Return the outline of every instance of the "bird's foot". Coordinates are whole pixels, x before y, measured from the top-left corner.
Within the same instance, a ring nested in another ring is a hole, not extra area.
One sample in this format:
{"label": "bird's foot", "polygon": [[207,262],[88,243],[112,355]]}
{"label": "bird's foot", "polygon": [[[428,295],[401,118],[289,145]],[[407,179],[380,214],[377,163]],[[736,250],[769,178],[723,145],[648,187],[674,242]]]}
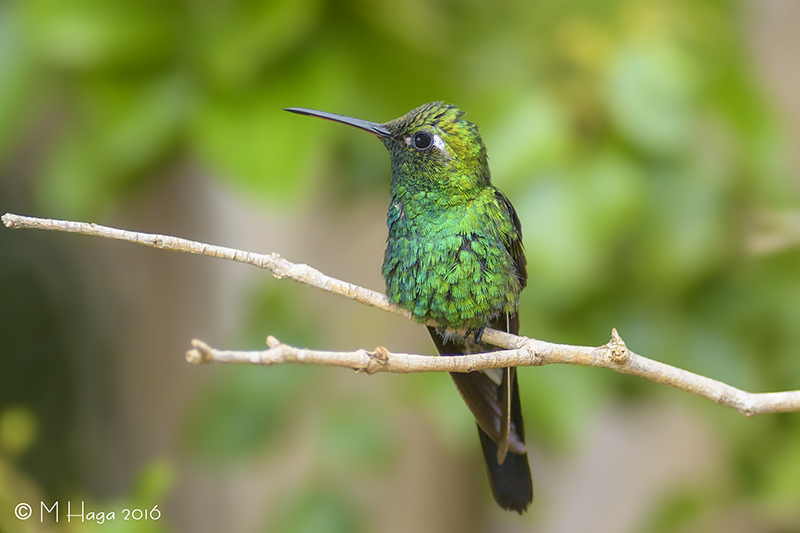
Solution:
{"label": "bird's foot", "polygon": [[476,343],[481,343],[482,337],[486,326],[482,326],[474,329],[468,329],[465,337],[468,338],[472,335]]}

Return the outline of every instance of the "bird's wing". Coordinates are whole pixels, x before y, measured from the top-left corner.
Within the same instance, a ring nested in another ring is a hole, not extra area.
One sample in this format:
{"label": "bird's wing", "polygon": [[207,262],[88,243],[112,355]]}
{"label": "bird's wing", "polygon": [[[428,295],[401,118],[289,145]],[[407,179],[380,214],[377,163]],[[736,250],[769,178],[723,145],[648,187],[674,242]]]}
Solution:
{"label": "bird's wing", "polygon": [[[527,260],[524,253],[521,223],[513,206],[504,194],[495,188],[495,195],[499,205],[507,214],[512,223],[513,230],[504,234],[503,238],[506,248],[514,261],[516,267],[518,279],[520,280],[521,288],[525,287],[527,283]],[[518,321],[518,317],[515,317],[516,321],[516,331],[513,327],[508,331],[517,335],[519,326]],[[497,329],[506,330],[505,326]]]}

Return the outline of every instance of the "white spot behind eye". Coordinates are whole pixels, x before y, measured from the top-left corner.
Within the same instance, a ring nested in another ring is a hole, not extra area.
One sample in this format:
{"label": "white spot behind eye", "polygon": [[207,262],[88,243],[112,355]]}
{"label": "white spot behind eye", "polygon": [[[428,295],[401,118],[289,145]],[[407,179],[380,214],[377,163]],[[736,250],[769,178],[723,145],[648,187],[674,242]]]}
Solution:
{"label": "white spot behind eye", "polygon": [[433,143],[434,147],[447,157],[449,159],[453,159],[448,152],[446,144],[440,136],[435,134],[433,137]]}

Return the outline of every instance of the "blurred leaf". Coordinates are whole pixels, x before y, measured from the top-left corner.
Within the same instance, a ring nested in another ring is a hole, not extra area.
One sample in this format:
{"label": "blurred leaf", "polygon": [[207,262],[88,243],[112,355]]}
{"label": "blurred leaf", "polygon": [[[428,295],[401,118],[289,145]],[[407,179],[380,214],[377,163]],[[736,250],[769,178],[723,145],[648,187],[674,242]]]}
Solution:
{"label": "blurred leaf", "polygon": [[526,249],[533,260],[529,261],[529,290],[544,300],[555,299],[552,305],[565,306],[604,285],[615,272],[607,270],[613,263],[618,246],[630,227],[635,224],[640,214],[645,196],[645,186],[636,166],[625,158],[611,151],[599,151],[591,158],[586,157],[583,164],[570,169],[565,174],[544,176],[538,181],[529,184],[523,194],[514,201],[522,223]]}
{"label": "blurred leaf", "polygon": [[32,96],[37,94],[34,82],[37,70],[32,62],[29,48],[25,42],[23,30],[18,12],[10,4],[2,4],[0,8],[0,165],[4,161],[4,157],[19,140],[20,132],[25,130],[25,121],[33,107]]}
{"label": "blurred leaf", "polygon": [[165,460],[154,461],[140,472],[138,478],[132,499],[138,504],[150,506],[161,503],[164,501],[170,489],[174,486],[176,478],[176,472],[174,466],[169,462]]}
{"label": "blurred leaf", "polygon": [[648,533],[664,533],[676,531],[698,531],[693,527],[700,520],[707,505],[708,495],[700,494],[689,491],[680,491],[665,498],[659,505],[656,511],[650,518],[648,522],[640,531]]}
{"label": "blurred leaf", "polygon": [[179,29],[179,2],[171,0],[39,0],[34,2],[26,2],[26,15],[35,46],[45,61],[59,68],[82,70],[87,69],[113,71],[161,67],[175,59],[183,33]]}
{"label": "blurred leaf", "polygon": [[729,248],[732,235],[729,229],[728,214],[724,208],[726,184],[722,176],[709,175],[704,168],[676,165],[655,170],[650,178],[649,188],[652,196],[648,210],[648,218],[638,229],[649,237],[639,239],[641,250],[637,272],[642,282],[651,288],[673,292],[680,287],[685,288],[720,264]]}
{"label": "blurred leaf", "polygon": [[390,432],[391,425],[385,418],[385,410],[378,406],[358,404],[354,405],[340,404],[326,410],[321,442],[330,458],[330,464],[349,473],[365,470],[375,473],[385,471],[397,454],[396,446]]}
{"label": "blurred leaf", "polygon": [[[271,334],[287,344],[298,346],[312,346],[322,341],[317,334],[318,328],[317,324],[326,318],[320,314],[315,313],[302,294],[298,294],[297,287],[291,284],[268,282],[251,292],[248,304],[247,322],[242,329],[246,332],[252,344],[264,343],[267,335]],[[305,371],[314,371],[310,368]]]}
{"label": "blurred leaf", "polygon": [[317,488],[309,491],[298,498],[273,520],[270,521],[270,526],[266,529],[271,533],[357,533],[365,531],[364,521],[352,503],[346,499],[340,491]]}
{"label": "blurred leaf", "polygon": [[307,37],[316,25],[321,6],[321,0],[275,0],[267,2],[248,0],[234,0],[236,1],[195,3],[192,11],[193,21],[199,29],[198,42],[204,69],[214,86],[234,90],[244,88],[257,81],[262,73],[270,63],[287,54]]}
{"label": "blurred leaf", "polygon": [[406,384],[405,405],[413,406],[428,418],[441,439],[456,449],[472,445],[475,433],[474,419],[454,385],[449,376],[425,373],[415,376],[412,382]]}
{"label": "blurred leaf", "polygon": [[800,431],[795,427],[792,433],[779,441],[774,442],[775,446],[769,452],[770,460],[762,459],[765,467],[765,475],[759,496],[759,500],[771,508],[782,507],[786,513],[796,510],[796,503],[800,497]]}
{"label": "blurred leaf", "polygon": [[301,367],[277,366],[264,371],[252,368],[242,368],[228,369],[217,383],[206,388],[189,417],[184,439],[187,447],[204,458],[218,462],[239,462],[248,458],[257,452],[274,445],[286,431],[294,411],[292,407],[308,383],[308,377]]}
{"label": "blurred leaf", "polygon": [[178,76],[167,76],[159,79],[129,80],[124,82],[101,80],[88,80],[82,88],[84,98],[79,125],[62,136],[45,165],[39,188],[40,200],[49,212],[75,216],[93,211],[106,204],[122,191],[126,185],[167,153],[176,143],[192,100],[184,79]]}
{"label": "blurred leaf", "polygon": [[452,52],[447,47],[452,42],[451,33],[451,23],[453,19],[449,15],[446,3],[427,2],[423,0],[408,0],[401,3],[384,0],[380,1],[366,1],[362,0],[357,7],[358,14],[367,19],[383,34],[400,41],[406,48],[423,51],[427,54],[442,56],[447,52]]}
{"label": "blurred leaf", "polygon": [[[220,95],[208,97],[196,116],[193,131],[193,141],[199,158],[218,171],[228,183],[237,188],[263,196],[273,197],[275,201],[297,201],[310,187],[308,172],[320,150],[318,139],[319,132],[306,129],[302,120],[283,111],[280,102],[288,100],[275,95],[274,89],[268,88],[263,91],[229,97]],[[312,82],[300,80],[299,85]],[[305,99],[298,95],[295,101]]]}
{"label": "blurred leaf", "polygon": [[522,399],[526,433],[531,442],[542,443],[552,450],[566,450],[572,444],[594,414],[594,409],[603,404],[604,388],[609,385],[592,370],[572,368],[554,365],[538,368],[534,370],[523,369],[519,373],[520,395]]}
{"label": "blurred leaf", "polygon": [[527,292],[536,294],[542,302],[569,304],[572,298],[579,297],[588,289],[596,285],[597,280],[592,274],[598,259],[592,252],[591,246],[587,239],[587,228],[582,223],[582,215],[576,205],[580,200],[580,192],[575,175],[564,173],[550,175],[531,185],[522,196],[517,196],[514,202],[523,225],[526,253],[536,261],[530,261],[528,267],[529,279]]}
{"label": "blurred leaf", "polygon": [[38,431],[38,425],[34,415],[30,410],[22,407],[8,407],[0,412],[0,449],[14,455],[24,452],[36,438]]}
{"label": "blurred leaf", "polygon": [[618,51],[610,68],[607,91],[608,105],[615,124],[631,143],[650,153],[658,155],[670,155],[687,148],[694,137],[693,133],[697,112],[695,103],[697,80],[691,63],[678,48],[670,43],[656,40],[644,40],[631,43]]}
{"label": "blurred leaf", "polygon": [[491,128],[482,128],[491,159],[493,182],[508,192],[507,184],[518,187],[518,183],[526,183],[539,177],[541,172],[556,164],[562,163],[568,154],[570,132],[565,112],[560,103],[548,95],[535,93],[520,98],[517,106],[510,109]]}

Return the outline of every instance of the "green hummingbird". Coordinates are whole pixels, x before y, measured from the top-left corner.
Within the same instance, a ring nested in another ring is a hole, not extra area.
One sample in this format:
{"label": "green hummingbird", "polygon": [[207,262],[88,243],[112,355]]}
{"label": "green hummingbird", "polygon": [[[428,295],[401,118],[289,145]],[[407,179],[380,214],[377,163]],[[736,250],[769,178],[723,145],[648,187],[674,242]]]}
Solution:
{"label": "green hummingbird", "polygon": [[[409,311],[418,322],[436,321],[438,328],[427,327],[440,355],[455,356],[499,349],[480,341],[485,326],[515,334],[519,333],[518,302],[527,277],[520,222],[510,201],[491,183],[486,150],[477,128],[456,106],[435,101],[421,106],[396,119],[382,124],[306,108],[286,108],[291,112],[351,125],[376,135],[390,152],[392,170],[387,242],[382,269],[390,301]],[[475,418],[493,495],[500,507],[522,513],[532,501],[533,495],[515,367],[450,375]],[[467,335],[455,334],[452,330],[467,330]]]}

